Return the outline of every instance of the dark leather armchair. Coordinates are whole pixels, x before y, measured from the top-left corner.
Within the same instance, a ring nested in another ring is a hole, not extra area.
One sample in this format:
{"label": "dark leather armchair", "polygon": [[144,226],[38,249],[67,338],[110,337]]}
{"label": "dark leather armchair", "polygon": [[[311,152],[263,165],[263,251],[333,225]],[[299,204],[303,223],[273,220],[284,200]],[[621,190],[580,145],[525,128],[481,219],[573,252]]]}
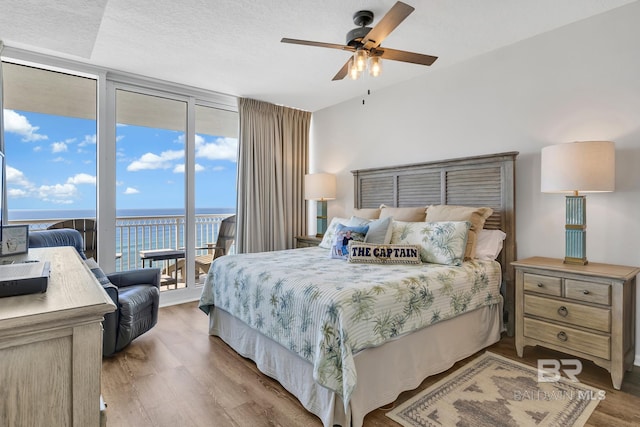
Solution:
{"label": "dark leather armchair", "polygon": [[[103,356],[110,356],[126,347],[131,341],[149,330],[157,323],[159,303],[160,269],[156,268],[148,268],[132,270],[105,275],[96,264],[88,259],[87,264],[117,307],[116,311],[106,314],[103,321]],[[84,245],[82,235],[76,229],[51,229],[53,230],[34,231],[29,233],[29,247],[74,246],[82,259],[87,260],[86,256],[83,251]]]}

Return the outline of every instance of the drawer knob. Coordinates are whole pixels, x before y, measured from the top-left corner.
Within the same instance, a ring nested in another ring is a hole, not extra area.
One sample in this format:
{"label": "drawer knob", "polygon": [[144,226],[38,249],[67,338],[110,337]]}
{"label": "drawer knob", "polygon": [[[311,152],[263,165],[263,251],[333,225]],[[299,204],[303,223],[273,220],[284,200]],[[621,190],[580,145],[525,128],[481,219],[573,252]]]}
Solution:
{"label": "drawer knob", "polygon": [[557,312],[560,316],[565,317],[568,315],[568,309],[564,306],[562,306],[558,308]]}
{"label": "drawer knob", "polygon": [[590,293],[590,291],[588,290],[583,290],[583,294],[585,295],[589,295]]}
{"label": "drawer knob", "polygon": [[540,282],[538,282],[537,285],[537,287],[541,288],[544,287],[544,284]]}
{"label": "drawer knob", "polygon": [[557,334],[557,338],[561,341],[565,342],[569,339],[568,338],[567,334],[563,331],[562,331]]}

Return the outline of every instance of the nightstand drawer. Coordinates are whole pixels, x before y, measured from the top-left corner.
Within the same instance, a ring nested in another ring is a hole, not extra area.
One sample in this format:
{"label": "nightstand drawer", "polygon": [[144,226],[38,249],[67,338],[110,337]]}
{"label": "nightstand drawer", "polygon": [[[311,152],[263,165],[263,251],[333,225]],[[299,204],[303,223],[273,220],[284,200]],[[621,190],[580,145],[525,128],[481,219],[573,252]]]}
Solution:
{"label": "nightstand drawer", "polygon": [[561,278],[528,273],[524,273],[524,290],[527,291],[540,293],[557,296],[561,296],[561,284],[562,286]]}
{"label": "nightstand drawer", "polygon": [[611,295],[611,286],[607,284],[596,283],[592,282],[578,280],[566,279],[565,282],[565,296],[568,298],[594,303],[606,305],[610,305]]}
{"label": "nightstand drawer", "polygon": [[589,306],[558,300],[531,295],[525,295],[524,300],[525,314],[540,317],[558,322],[567,323],[573,325],[605,332],[610,332],[611,328],[611,315],[609,309]]}
{"label": "nightstand drawer", "polygon": [[532,338],[552,344],[598,357],[603,359],[610,360],[610,337],[587,332],[544,322],[533,319],[524,318],[524,336]]}
{"label": "nightstand drawer", "polygon": [[295,247],[298,248],[304,248],[317,246],[321,243],[322,239],[322,237],[314,236],[295,236]]}

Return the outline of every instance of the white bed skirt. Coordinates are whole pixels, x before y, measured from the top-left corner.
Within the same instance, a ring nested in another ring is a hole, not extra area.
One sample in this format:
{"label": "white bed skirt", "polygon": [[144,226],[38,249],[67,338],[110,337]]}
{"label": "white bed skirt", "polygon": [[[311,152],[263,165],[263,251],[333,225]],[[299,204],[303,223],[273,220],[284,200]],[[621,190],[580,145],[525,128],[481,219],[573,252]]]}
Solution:
{"label": "white bed skirt", "polygon": [[401,392],[416,388],[427,377],[447,370],[455,363],[498,341],[502,327],[502,303],[486,306],[398,338],[381,346],[364,350],[354,356],[357,375],[357,385],[352,395],[349,408],[345,411],[340,397],[333,392],[315,383],[313,379],[313,367],[309,362],[222,310],[213,308],[209,316],[210,334],[218,336],[242,356],[252,359],[263,373],[278,380],[282,386],[295,396],[307,410],[319,417],[325,427],[336,425],[360,427],[366,414],[395,400]]}

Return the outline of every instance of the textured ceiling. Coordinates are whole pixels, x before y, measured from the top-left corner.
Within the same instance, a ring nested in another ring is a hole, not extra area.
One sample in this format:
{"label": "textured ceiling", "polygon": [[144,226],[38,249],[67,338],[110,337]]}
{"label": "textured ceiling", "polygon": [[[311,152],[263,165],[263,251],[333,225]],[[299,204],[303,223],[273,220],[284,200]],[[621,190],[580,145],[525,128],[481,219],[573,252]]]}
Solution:
{"label": "textured ceiling", "polygon": [[374,78],[366,76],[357,81],[346,80],[334,82],[330,80],[348,58],[348,53],[338,50],[283,44],[279,40],[285,37],[343,44],[346,32],[354,27],[352,16],[357,10],[368,9],[375,13],[374,26],[396,0],[279,0],[259,2],[255,0],[55,0],[0,0],[0,37],[6,45],[78,60],[92,64],[238,96],[248,97],[313,111],[362,95],[369,89],[373,91],[444,68],[472,57],[635,1],[625,0],[404,0],[417,9],[381,45],[386,47],[439,56],[432,67],[385,61],[382,77]]}

